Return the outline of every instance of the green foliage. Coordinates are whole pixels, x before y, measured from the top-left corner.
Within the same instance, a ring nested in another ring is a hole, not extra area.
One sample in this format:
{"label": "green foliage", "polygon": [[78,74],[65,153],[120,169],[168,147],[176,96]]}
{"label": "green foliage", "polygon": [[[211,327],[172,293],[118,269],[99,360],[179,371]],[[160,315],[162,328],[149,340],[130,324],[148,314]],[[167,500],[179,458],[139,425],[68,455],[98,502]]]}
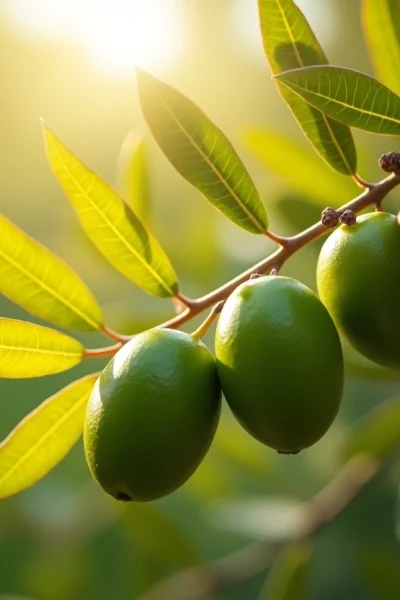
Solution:
{"label": "green foliage", "polygon": [[[327,64],[327,60],[323,51],[303,14],[292,0],[258,0],[261,31],[264,49],[273,74],[298,68],[319,64]],[[283,98],[287,103],[303,131],[322,158],[327,161],[329,165],[343,175],[351,175],[357,170],[357,157],[354,142],[349,128],[328,118],[320,111],[316,110],[294,92],[276,81]]]}
{"label": "green foliage", "polygon": [[139,96],[144,116],[154,137],[167,157],[180,174],[197,188],[206,198],[211,203],[235,223],[249,232],[257,234],[264,233],[268,225],[267,214],[252,180],[231,144],[225,136],[191,100],[170,86],[142,71],[138,71],[138,82]]}
{"label": "green foliage", "polygon": [[[97,487],[75,497],[49,478],[38,494],[22,496],[20,529],[12,530],[5,507],[0,526],[6,540],[8,527],[18,546],[24,547],[32,528],[39,532],[40,548],[52,548],[41,529],[51,532],[59,547],[81,567],[77,538],[104,554],[104,575],[95,560],[91,566],[105,597],[118,597],[118,590],[135,597],[170,570],[198,566],[206,580],[194,569],[184,580],[189,591],[194,572],[194,595],[204,583],[208,594],[244,577],[238,559],[217,562],[215,571],[202,561],[212,526],[225,532],[206,560],[236,546],[241,537],[261,539],[253,545],[270,551],[283,547],[271,570],[258,600],[308,600],[315,595],[309,583],[311,558],[317,561],[320,550],[314,553],[314,540],[302,540],[310,525],[311,536],[340,513],[359,490],[357,474],[346,468],[337,476],[353,477],[344,488],[329,484],[322,494],[313,496],[336,472],[339,445],[345,464],[358,465],[357,457],[369,457],[377,467],[395,455],[400,445],[400,397],[382,402],[343,437],[350,410],[363,412],[400,380],[400,371],[380,367],[344,345],[347,403],[316,451],[304,452],[297,458],[274,454],[251,437],[232,416],[223,415],[211,452],[176,497],[154,504],[138,503],[122,508],[97,495]],[[225,263],[235,279],[223,285],[219,259],[225,255],[225,238],[192,214],[185,232],[173,231],[172,252],[192,257],[187,271],[188,287],[207,295],[194,300],[179,294],[178,279],[167,254],[147,229],[152,212],[147,141],[135,132],[126,136],[117,162],[117,192],[67,148],[61,140],[44,125],[44,136],[48,161],[89,239],[108,262],[138,288],[158,298],[173,298],[176,315],[169,301],[158,311],[148,299],[134,305],[134,333],[159,325],[165,318],[174,329],[230,294],[239,282],[258,270],[281,269],[289,256],[301,248],[270,232],[267,212],[251,176],[228,138],[194,103],[176,89],[140,70],[138,74],[138,93],[143,115],[153,137],[175,169],[227,218],[247,232],[265,235],[281,243],[276,253],[238,275],[238,264],[244,264],[247,255],[234,247],[239,260]],[[275,172],[294,193],[267,188],[268,213],[289,223],[295,233],[307,228],[304,245],[323,233],[322,226],[311,227],[324,207],[340,207],[357,193],[353,179],[366,188],[356,173],[357,155],[350,127],[379,134],[400,135],[400,3],[387,0],[363,0],[364,35],[379,80],[344,67],[329,66],[323,50],[306,19],[293,0],[258,0],[262,43],[280,94],[318,155],[280,132],[259,129],[256,122],[246,136],[247,145],[267,170]],[[14,319],[0,318],[0,378],[29,379],[63,372],[89,357],[111,358],[130,337],[109,329],[92,293],[68,265],[0,215],[0,293],[36,317],[61,328],[105,334],[113,340],[113,347],[86,349],[83,342],[48,327]],[[186,367],[188,410],[183,426],[179,424],[180,380],[172,393],[170,383],[178,369],[167,365],[166,374],[150,374],[141,389],[129,384],[130,404],[122,414],[111,445],[113,451],[121,448],[121,432],[134,447],[134,460],[127,460],[124,451],[110,462],[115,477],[122,462],[130,478],[142,472],[152,485],[159,484],[168,469],[186,461],[201,430],[199,416],[211,394],[202,393],[196,414],[196,396],[202,388]],[[0,445],[0,499],[16,494],[38,482],[62,460],[81,435],[87,402],[98,376],[98,372],[77,380],[37,406],[34,388],[22,387],[18,397],[32,410]],[[262,361],[257,337],[262,329],[259,311],[251,321],[255,339],[244,349],[248,393],[257,377],[265,384],[265,373],[275,373],[278,392],[272,400],[265,385],[260,385],[260,404],[276,402],[277,415],[283,409],[285,384],[293,384],[291,409],[284,412],[292,424],[291,441],[312,418],[298,411],[300,392],[294,382],[298,372],[312,385],[322,372],[318,365],[323,352],[315,351],[305,365],[307,343],[321,331],[314,314],[299,338],[299,349],[294,349],[292,330],[282,342],[282,364],[271,369],[274,357]],[[397,561],[372,545],[362,549],[358,563],[361,578],[377,599],[391,600],[399,597]],[[72,582],[68,565],[49,574],[45,557],[38,558],[47,590],[60,589],[61,599],[92,597],[84,588],[75,594],[79,573]],[[331,381],[332,361],[328,360],[312,416],[321,414],[338,377]],[[282,299],[268,316],[290,325],[290,311]],[[202,292],[199,270],[222,287]],[[314,278],[313,253],[306,254],[304,273]],[[17,407],[6,381],[4,397],[10,411]],[[67,464],[63,468],[72,482],[82,476]],[[267,566],[249,561],[249,577]],[[115,379],[120,355],[107,368]],[[159,422],[152,439],[144,427]],[[175,228],[175,208],[171,208],[169,229]],[[114,534],[114,552],[103,551]],[[264,114],[271,121],[274,108],[268,106]],[[327,496],[337,503],[337,513],[326,501]],[[150,402],[164,385],[158,404]],[[127,308],[120,297],[115,312]],[[131,333],[122,314],[115,317]],[[82,510],[78,506],[86,502],[93,516]],[[2,539],[6,554],[14,548]],[[17,572],[22,583],[30,574]],[[124,572],[124,550],[130,563]],[[270,348],[275,331],[272,327],[268,340]],[[328,579],[322,593],[331,593]],[[118,577],[127,570],[129,582]],[[110,444],[105,444],[105,454],[110,457]],[[362,401],[352,404],[352,393]],[[163,189],[166,198],[176,192]],[[367,207],[358,203],[356,213]],[[172,356],[165,351],[165,365]],[[263,238],[252,243],[271,243]],[[128,418],[134,405],[138,412]],[[361,315],[359,303],[353,313]]]}
{"label": "green foliage", "polygon": [[0,215],[0,226],[1,230],[0,241],[0,293],[21,306],[27,311],[36,316],[61,327],[88,331],[100,329],[103,324],[103,317],[100,308],[89,290],[72,269],[43,246],[28,236],[2,215]]}
{"label": "green foliage", "polygon": [[17,493],[33,485],[49,472],[70,450],[82,433],[84,414],[88,398],[98,375],[96,374],[85,377],[74,382],[41,404],[20,423],[0,445],[0,499]]}
{"label": "green foliage", "polygon": [[371,59],[376,73],[381,81],[398,94],[400,94],[400,4],[391,0],[363,0],[363,27]]}
{"label": "green foliage", "polygon": [[12,319],[0,318],[0,377],[11,378],[28,378],[48,375],[66,370],[78,364],[83,358],[84,349],[81,343],[71,337],[52,329],[27,322]]}
{"label": "green foliage", "polygon": [[333,66],[313,66],[302,69],[296,69],[274,76],[280,81],[313,106],[323,111],[329,116],[343,123],[369,132],[390,135],[400,135],[400,97],[375,79],[361,72],[346,68]]}
{"label": "green foliage", "polygon": [[178,291],[177,279],[169,260],[157,242],[118,194],[93,171],[84,165],[48,128],[43,126],[48,159],[56,177],[73,205],[81,225],[95,246],[115,268],[149,294],[162,297],[174,296]]}

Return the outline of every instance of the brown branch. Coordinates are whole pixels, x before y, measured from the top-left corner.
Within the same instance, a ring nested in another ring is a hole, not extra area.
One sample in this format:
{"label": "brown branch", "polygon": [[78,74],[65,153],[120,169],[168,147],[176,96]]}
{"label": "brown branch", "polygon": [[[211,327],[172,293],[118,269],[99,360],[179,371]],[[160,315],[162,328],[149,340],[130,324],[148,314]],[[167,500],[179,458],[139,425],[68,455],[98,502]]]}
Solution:
{"label": "brown branch", "polygon": [[273,561],[284,544],[311,538],[318,534],[320,530],[335,519],[356,497],[367,483],[371,482],[383,468],[384,464],[365,456],[360,455],[350,460],[332,481],[319,493],[310,500],[304,504],[304,515],[301,528],[293,533],[292,538],[276,543],[258,542],[213,563],[177,573],[170,578],[162,582],[143,595],[139,600],[199,600],[232,586],[253,576],[267,568]]}
{"label": "brown branch", "polygon": [[[214,304],[225,299],[233,292],[236,287],[250,278],[252,274],[257,273],[264,274],[275,268],[279,271],[285,262],[297,251],[308,244],[331,231],[319,222],[293,237],[283,238],[286,245],[280,247],[272,254],[238,276],[205,296],[190,301],[190,307],[181,313],[159,325],[159,327],[177,328]],[[387,194],[400,183],[399,179],[392,173],[379,183],[372,185],[357,197],[340,207],[337,211],[351,210],[356,214],[370,206],[380,204]]]}
{"label": "brown branch", "polygon": [[[185,305],[186,309],[165,322],[161,323],[158,327],[176,329],[202,312],[219,302],[224,300],[242,283],[246,281],[254,274],[265,274],[274,269],[279,272],[283,265],[295,252],[322,236],[332,231],[319,221],[307,229],[294,236],[284,238],[269,233],[269,237],[280,244],[279,248],[266,258],[215,290],[197,299],[191,299],[180,294],[174,297]],[[361,194],[339,208],[338,213],[349,209],[356,214],[370,206],[379,206],[387,194],[395,187],[400,184],[400,179],[392,172],[387,178],[376,184],[361,183],[367,188]],[[120,334],[104,326],[101,332],[123,345],[134,336]],[[95,351],[88,351],[84,356],[95,356]],[[98,349],[100,354],[108,349]],[[120,347],[114,346],[114,354]]]}

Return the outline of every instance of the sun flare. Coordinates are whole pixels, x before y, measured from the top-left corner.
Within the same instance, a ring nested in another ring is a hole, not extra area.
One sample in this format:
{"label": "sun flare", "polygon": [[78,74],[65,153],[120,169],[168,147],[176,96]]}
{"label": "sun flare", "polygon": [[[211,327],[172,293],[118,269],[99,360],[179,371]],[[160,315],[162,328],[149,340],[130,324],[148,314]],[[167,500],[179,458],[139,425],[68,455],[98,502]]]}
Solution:
{"label": "sun flare", "polygon": [[6,14],[14,23],[33,35],[78,46],[88,55],[99,68],[122,75],[131,75],[133,67],[138,66],[149,70],[162,68],[174,61],[180,49],[183,29],[176,0],[43,0],[36,2],[29,0],[9,0],[4,4]]}

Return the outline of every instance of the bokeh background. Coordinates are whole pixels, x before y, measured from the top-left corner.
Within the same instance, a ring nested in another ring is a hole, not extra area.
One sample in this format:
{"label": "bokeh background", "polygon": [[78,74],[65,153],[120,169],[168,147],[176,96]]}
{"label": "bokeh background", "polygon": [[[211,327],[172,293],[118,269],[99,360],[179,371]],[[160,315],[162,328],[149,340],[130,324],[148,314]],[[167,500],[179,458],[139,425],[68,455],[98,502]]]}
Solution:
{"label": "bokeh background", "polygon": [[[258,28],[256,0],[17,0],[0,0],[0,98],[0,211],[71,264],[99,298],[110,327],[128,333],[138,332],[174,315],[171,302],[148,297],[113,271],[87,240],[46,163],[39,123],[40,116],[90,166],[112,183],[120,186],[124,176],[120,150],[145,134],[149,192],[143,216],[168,253],[180,277],[182,292],[192,297],[206,293],[267,255],[275,247],[267,240],[246,233],[226,220],[176,173],[148,135],[138,105],[133,67],[137,64],[164,79],[192,98],[231,139],[262,193],[274,231],[288,236],[318,219],[322,207],[343,203],[359,192],[354,183],[330,170],[317,158],[275,90],[262,49]],[[341,449],[355,424],[368,410],[399,391],[396,375],[388,376],[349,353],[346,389],[340,413],[329,433],[315,446],[296,456],[282,457],[248,437],[225,408],[212,450],[191,480],[173,495],[151,504],[121,505],[105,496],[89,476],[80,442],[62,463],[35,487],[0,503],[0,594],[19,596],[49,600],[134,600],[168,574],[224,556],[257,539],[276,540],[285,531],[298,502],[308,498],[327,483],[342,465]],[[396,537],[398,468],[392,463],[344,513],[318,535],[309,567],[310,582],[306,598],[322,600],[394,600],[399,598],[400,548]],[[298,0],[332,62],[372,73],[361,26],[359,0]],[[92,360],[66,373],[29,381],[0,380],[0,435],[4,438],[25,414],[73,379],[102,367],[105,362]],[[393,139],[355,132],[362,177],[372,180],[380,178],[377,160],[381,152],[393,150]],[[315,269],[319,241],[293,257],[282,272],[297,277],[315,289]],[[214,596],[225,600],[257,600],[268,572],[267,566],[260,574]],[[256,156],[248,141],[248,130],[265,131],[264,156]],[[33,320],[5,299],[0,297],[1,315]],[[100,335],[80,336],[88,346],[105,345]],[[398,207],[399,193],[395,191],[385,203],[386,208]],[[212,332],[205,340],[212,346]]]}

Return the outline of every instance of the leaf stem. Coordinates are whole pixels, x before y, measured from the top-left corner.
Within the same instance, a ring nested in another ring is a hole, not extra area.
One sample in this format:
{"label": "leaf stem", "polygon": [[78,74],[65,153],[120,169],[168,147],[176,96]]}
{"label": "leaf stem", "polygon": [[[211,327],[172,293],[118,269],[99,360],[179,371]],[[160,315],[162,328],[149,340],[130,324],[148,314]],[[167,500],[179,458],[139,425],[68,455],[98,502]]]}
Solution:
{"label": "leaf stem", "polygon": [[223,307],[225,301],[220,301],[214,306],[207,317],[203,322],[191,335],[193,339],[198,340],[203,337],[212,324],[218,317]]}
{"label": "leaf stem", "polygon": [[131,336],[127,336],[114,331],[111,329],[105,326],[104,325],[102,329],[101,330],[102,333],[111,339],[112,339],[118,342],[124,343],[131,339]]}
{"label": "leaf stem", "polygon": [[118,350],[122,347],[123,343],[120,342],[112,346],[101,348],[85,349],[83,354],[83,358],[99,358],[111,356],[115,355]]}
{"label": "leaf stem", "polygon": [[289,238],[279,236],[267,229],[267,230],[264,231],[264,235],[281,246],[286,246],[289,242]]}
{"label": "leaf stem", "polygon": [[376,184],[368,182],[361,177],[356,173],[355,172],[352,176],[353,179],[357,185],[363,189],[369,189],[373,188]]}

